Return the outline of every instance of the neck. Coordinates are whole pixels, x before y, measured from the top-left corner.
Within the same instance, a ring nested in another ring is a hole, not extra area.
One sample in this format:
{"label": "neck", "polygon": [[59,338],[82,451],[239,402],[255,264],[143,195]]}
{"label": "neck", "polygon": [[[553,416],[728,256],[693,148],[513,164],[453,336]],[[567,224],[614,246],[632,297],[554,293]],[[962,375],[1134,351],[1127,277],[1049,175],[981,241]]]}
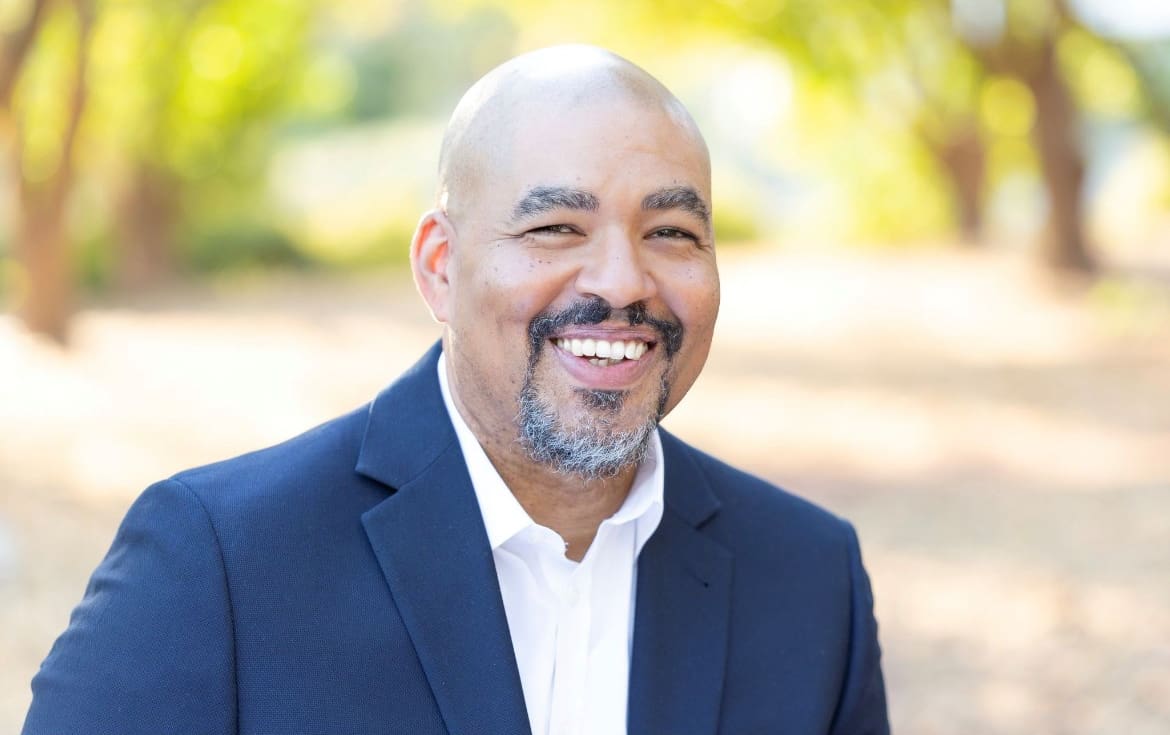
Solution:
{"label": "neck", "polygon": [[567,542],[566,556],[575,561],[581,561],[591,544],[601,523],[618,511],[629,494],[637,468],[630,466],[614,477],[590,480],[555,472],[541,465],[536,465],[528,457],[503,456],[488,450],[485,445],[485,452],[517,500],[534,521],[557,532]]}

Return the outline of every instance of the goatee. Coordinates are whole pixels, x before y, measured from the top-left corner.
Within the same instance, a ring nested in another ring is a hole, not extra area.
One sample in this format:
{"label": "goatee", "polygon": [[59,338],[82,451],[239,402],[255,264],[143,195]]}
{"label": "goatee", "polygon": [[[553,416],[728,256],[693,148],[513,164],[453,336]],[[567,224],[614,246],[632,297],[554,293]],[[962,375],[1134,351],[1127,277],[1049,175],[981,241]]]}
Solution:
{"label": "goatee", "polygon": [[[570,474],[589,480],[612,477],[644,460],[651,436],[665,411],[670,393],[670,366],[683,338],[683,328],[677,320],[665,320],[649,316],[644,303],[638,302],[620,310],[613,309],[604,299],[594,297],[577,302],[562,310],[538,314],[529,325],[530,351],[524,383],[520,392],[517,421],[520,441],[532,459],[563,474]],[[658,400],[653,412],[632,428],[618,431],[614,425],[626,403],[628,391],[576,389],[576,393],[588,411],[588,419],[572,427],[565,426],[556,406],[542,396],[536,385],[536,368],[552,336],[567,326],[597,324],[624,316],[630,325],[648,324],[658,333],[658,345],[663,349],[666,365],[660,380]]]}

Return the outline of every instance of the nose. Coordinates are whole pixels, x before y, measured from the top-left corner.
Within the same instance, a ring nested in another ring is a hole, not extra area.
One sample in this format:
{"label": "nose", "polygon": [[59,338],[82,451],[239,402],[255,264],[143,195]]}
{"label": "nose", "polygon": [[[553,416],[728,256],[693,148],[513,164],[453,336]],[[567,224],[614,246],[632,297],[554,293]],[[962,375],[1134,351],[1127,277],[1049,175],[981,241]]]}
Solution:
{"label": "nose", "polygon": [[610,232],[586,249],[586,260],[576,277],[576,289],[582,296],[598,296],[615,308],[624,308],[634,303],[652,298],[657,292],[657,283],[647,263],[647,254],[640,251],[640,242],[632,238],[624,232]]}

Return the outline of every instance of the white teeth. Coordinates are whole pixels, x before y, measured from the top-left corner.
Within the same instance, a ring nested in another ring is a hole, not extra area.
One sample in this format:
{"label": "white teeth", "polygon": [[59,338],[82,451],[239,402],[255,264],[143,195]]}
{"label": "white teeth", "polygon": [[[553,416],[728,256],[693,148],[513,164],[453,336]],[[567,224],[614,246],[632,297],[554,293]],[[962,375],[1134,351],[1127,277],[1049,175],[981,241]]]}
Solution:
{"label": "white teeth", "polygon": [[591,358],[590,363],[594,365],[603,367],[618,363],[624,359],[638,360],[648,351],[648,344],[637,340],[615,340],[611,342],[606,340],[558,338],[554,341],[557,347],[579,357]]}

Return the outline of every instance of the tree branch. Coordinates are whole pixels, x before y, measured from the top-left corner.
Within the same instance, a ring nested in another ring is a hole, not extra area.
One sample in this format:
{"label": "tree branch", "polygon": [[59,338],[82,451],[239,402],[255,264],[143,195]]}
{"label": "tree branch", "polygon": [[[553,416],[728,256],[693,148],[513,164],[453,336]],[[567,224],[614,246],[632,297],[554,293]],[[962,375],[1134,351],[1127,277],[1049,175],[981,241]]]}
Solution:
{"label": "tree branch", "polygon": [[77,47],[73,83],[70,96],[69,116],[62,140],[61,156],[58,173],[55,178],[53,196],[63,198],[67,196],[73,180],[73,156],[76,145],[77,134],[88,97],[88,42],[94,19],[92,0],[72,0],[78,17]]}
{"label": "tree branch", "polygon": [[45,18],[47,8],[51,0],[33,0],[33,4],[23,25],[10,35],[0,46],[0,107],[11,109],[12,96],[32,44]]}

